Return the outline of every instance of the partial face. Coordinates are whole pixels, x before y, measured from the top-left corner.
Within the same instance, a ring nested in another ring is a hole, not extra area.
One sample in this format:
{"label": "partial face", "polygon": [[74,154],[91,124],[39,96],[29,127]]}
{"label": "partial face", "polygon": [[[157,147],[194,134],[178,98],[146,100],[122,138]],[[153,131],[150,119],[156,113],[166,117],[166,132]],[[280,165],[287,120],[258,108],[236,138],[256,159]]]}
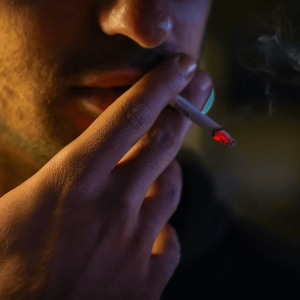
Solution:
{"label": "partial face", "polygon": [[[16,147],[29,154],[38,164],[43,165],[65,146],[77,137],[117,98],[162,59],[175,53],[186,53],[193,57],[195,61],[199,59],[202,38],[211,0],[0,0],[0,137],[3,141]],[[125,88],[113,88],[117,86],[125,86]]]}

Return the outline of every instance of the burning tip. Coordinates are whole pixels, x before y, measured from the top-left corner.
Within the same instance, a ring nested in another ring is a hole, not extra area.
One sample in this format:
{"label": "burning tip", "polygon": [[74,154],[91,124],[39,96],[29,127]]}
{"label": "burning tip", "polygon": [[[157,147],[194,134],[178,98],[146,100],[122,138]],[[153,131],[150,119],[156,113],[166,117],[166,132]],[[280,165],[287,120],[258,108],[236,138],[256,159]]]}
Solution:
{"label": "burning tip", "polygon": [[234,147],[235,145],[235,139],[234,139],[224,130],[219,130],[214,132],[213,137],[214,139],[223,145],[230,147]]}

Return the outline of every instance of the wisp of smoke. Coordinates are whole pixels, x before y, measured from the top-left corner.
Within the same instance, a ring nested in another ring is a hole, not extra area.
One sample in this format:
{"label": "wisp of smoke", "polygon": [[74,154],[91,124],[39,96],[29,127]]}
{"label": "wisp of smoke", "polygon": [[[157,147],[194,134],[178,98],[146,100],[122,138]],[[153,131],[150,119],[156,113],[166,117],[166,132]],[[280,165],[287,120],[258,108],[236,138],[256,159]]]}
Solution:
{"label": "wisp of smoke", "polygon": [[237,59],[240,65],[251,73],[262,73],[266,74],[265,90],[265,94],[268,98],[269,102],[269,111],[270,115],[274,111],[275,97],[274,92],[271,87],[274,80],[283,84],[293,84],[299,86],[300,72],[300,1],[292,0],[284,0],[279,2],[274,10],[260,16],[252,16],[249,21],[255,26],[255,31],[250,32],[250,35],[256,34],[256,40],[255,45],[249,45],[239,50],[239,54]]}

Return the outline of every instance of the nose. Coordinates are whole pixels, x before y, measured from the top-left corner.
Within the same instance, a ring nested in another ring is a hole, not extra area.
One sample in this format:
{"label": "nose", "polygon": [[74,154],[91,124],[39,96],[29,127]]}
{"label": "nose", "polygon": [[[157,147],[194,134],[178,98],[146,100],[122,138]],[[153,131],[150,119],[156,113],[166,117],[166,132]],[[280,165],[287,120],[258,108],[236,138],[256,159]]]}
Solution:
{"label": "nose", "polygon": [[153,48],[158,46],[166,40],[172,31],[173,25],[172,17],[169,5],[169,0],[113,0],[105,6],[101,8],[99,18],[101,28],[105,34],[110,35],[121,34],[126,36],[133,40],[141,46],[147,48]]}

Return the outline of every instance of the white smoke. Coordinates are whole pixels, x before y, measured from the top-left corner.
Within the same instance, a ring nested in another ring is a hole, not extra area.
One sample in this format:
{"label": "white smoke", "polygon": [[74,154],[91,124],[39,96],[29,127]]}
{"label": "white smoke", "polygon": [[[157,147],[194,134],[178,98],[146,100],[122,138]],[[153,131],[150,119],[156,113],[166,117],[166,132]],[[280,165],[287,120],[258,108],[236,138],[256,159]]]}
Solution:
{"label": "white smoke", "polygon": [[[255,85],[264,89],[265,98],[258,98],[267,100],[269,114],[273,113],[278,102],[281,101],[277,93],[279,89],[274,89],[274,82],[280,83],[280,88],[282,89],[299,86],[300,73],[300,0],[278,0],[273,10],[261,13],[252,13],[247,15],[241,16],[238,20],[242,26],[238,26],[236,39],[237,49],[237,61],[242,68],[248,72],[242,73],[246,77],[235,77],[239,84],[236,88],[240,91],[238,95],[245,98],[246,105],[249,98],[249,93],[257,91]],[[243,92],[244,86],[248,88]],[[252,104],[248,102],[250,109]]]}
{"label": "white smoke", "polygon": [[272,35],[264,35],[259,37],[257,43],[257,48],[258,52],[264,55],[267,67],[269,67],[270,71],[274,68],[280,64],[286,62],[296,71],[300,72],[300,44],[297,44],[291,41],[281,42],[281,31],[277,31]]}

